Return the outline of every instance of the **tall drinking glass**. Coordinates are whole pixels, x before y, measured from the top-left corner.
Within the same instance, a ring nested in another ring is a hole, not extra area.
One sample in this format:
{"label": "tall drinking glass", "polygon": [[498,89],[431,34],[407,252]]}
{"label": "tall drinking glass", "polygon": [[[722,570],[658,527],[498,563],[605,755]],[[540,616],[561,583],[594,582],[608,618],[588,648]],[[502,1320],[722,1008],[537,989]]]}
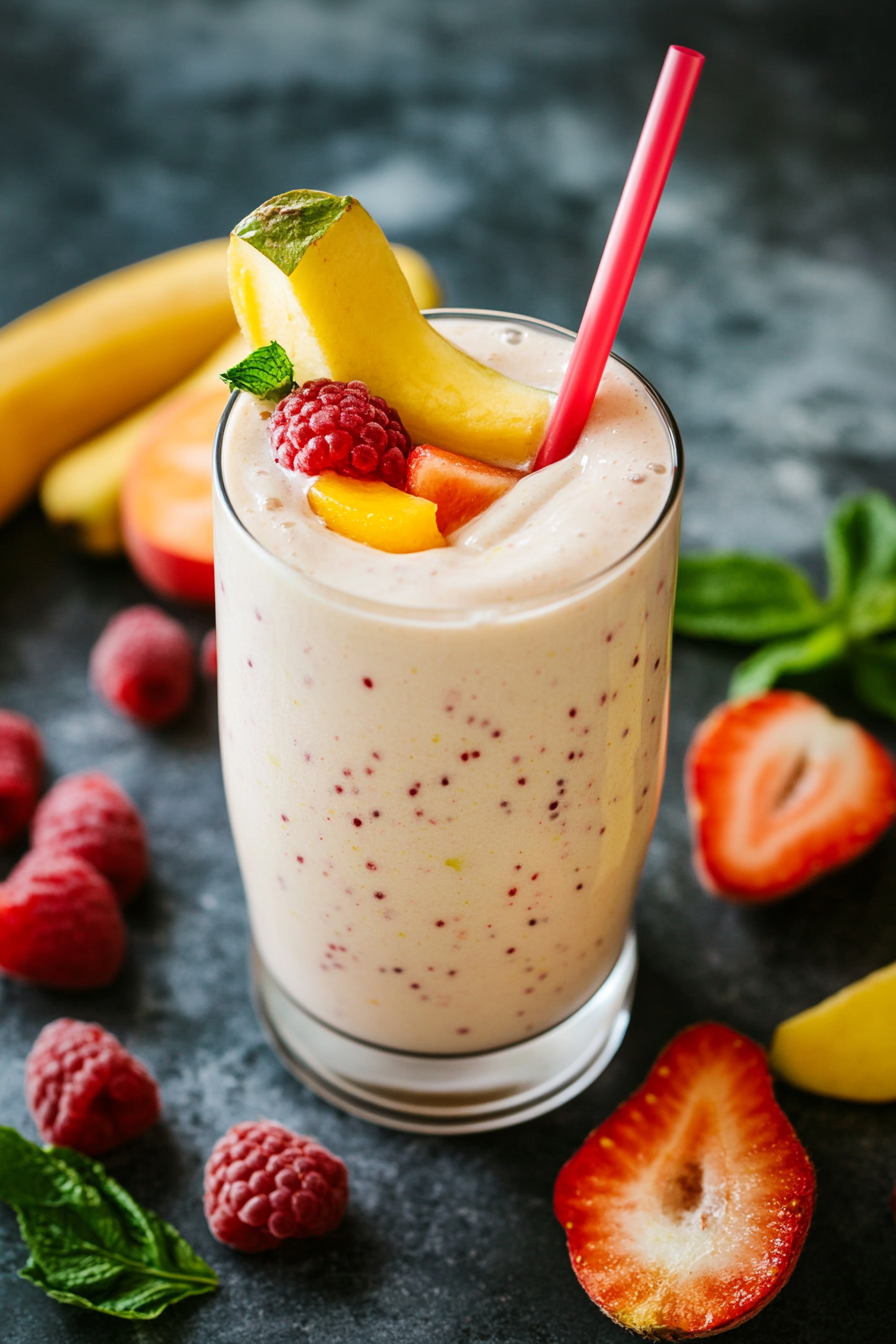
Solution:
{"label": "tall drinking glass", "polygon": [[[440,1133],[495,1129],[541,1114],[575,1095],[603,1070],[624,1036],[637,966],[631,913],[657,809],[665,764],[671,631],[681,499],[682,459],[678,430],[664,402],[636,372],[614,358],[610,366],[634,381],[665,442],[664,497],[654,518],[619,559],[558,588],[456,607],[411,605],[346,592],[277,557],[252,534],[233,502],[244,398],[232,398],[218,432],[215,474],[215,543],[220,731],[227,801],[249,908],[253,985],[259,1017],[284,1064],[313,1090],[350,1112],[395,1128]],[[499,324],[510,345],[540,335],[571,344],[572,332],[509,314],[438,309],[427,316],[449,333],[458,322]]]}

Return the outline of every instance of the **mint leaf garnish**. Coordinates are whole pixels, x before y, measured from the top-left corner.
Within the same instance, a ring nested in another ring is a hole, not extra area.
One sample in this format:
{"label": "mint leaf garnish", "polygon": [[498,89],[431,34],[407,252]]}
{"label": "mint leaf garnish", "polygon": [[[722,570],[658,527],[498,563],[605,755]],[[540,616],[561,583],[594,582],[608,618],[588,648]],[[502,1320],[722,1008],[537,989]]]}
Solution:
{"label": "mint leaf garnish", "polygon": [[20,1275],[43,1289],[56,1300],[126,1319],[151,1320],[176,1301],[214,1290],[219,1282],[215,1273],[193,1250],[173,1227],[139,1205],[106,1172],[103,1165],[68,1148],[41,1148],[7,1127],[0,1127],[0,1199],[12,1205],[31,1256]]}
{"label": "mint leaf garnish", "polygon": [[851,640],[860,640],[884,631],[893,629],[896,624],[896,576],[863,583],[851,596],[846,605],[845,619]]}
{"label": "mint leaf garnish", "polygon": [[769,690],[781,676],[810,672],[835,662],[846,661],[856,695],[872,708],[896,720],[896,640],[878,638],[896,631],[896,505],[880,491],[846,500],[833,515],[826,530],[825,547],[829,576],[829,597],[819,600],[806,576],[794,567],[770,558],[734,553],[681,557],[674,627],[678,634],[763,645],[735,669],[728,692],[735,697]]}
{"label": "mint leaf garnish", "polygon": [[826,531],[825,546],[832,600],[839,604],[847,604],[852,596],[881,580],[896,579],[896,507],[882,492],[871,492],[844,502],[830,520]]}
{"label": "mint leaf garnish", "polygon": [[256,209],[234,228],[233,233],[259,250],[288,276],[294,271],[308,247],[323,236],[326,232],[354,203],[351,196],[339,197],[313,190],[295,190],[276,196]]}
{"label": "mint leaf garnish", "polygon": [[293,364],[284,350],[275,340],[268,345],[257,349],[236,365],[224,372],[221,377],[232,391],[245,391],[263,400],[279,401],[295,387]]}
{"label": "mint leaf garnish", "polygon": [[803,632],[814,628],[824,616],[824,608],[803,572],[778,560],[736,553],[683,556],[680,561],[676,599],[675,631],[693,636],[749,643]]}

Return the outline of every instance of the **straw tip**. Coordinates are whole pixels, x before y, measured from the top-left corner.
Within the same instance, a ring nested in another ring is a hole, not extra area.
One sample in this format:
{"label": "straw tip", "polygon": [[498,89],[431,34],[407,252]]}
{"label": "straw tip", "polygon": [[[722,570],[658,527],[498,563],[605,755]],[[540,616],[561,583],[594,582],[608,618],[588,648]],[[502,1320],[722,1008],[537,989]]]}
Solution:
{"label": "straw tip", "polygon": [[669,53],[674,52],[678,54],[692,59],[698,62],[702,65],[705,59],[704,55],[694,49],[674,44],[669,47]]}

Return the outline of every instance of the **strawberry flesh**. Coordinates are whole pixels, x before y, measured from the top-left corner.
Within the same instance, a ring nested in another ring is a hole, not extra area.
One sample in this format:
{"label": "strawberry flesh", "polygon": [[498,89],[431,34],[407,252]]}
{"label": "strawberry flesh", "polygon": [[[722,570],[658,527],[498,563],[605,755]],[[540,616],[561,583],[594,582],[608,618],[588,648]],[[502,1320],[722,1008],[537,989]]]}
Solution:
{"label": "strawberry flesh", "polygon": [[408,459],[406,491],[437,504],[437,525],[442,535],[448,535],[476,517],[510,489],[524,476],[524,472],[493,466],[462,455],[426,444],[413,448]]}
{"label": "strawberry flesh", "polygon": [[834,717],[822,704],[799,692],[776,691],[719,707],[696,730],[686,758],[685,780],[694,844],[694,863],[700,880],[709,891],[747,903],[776,900],[808,884],[828,870],[854,860],[878,839],[896,815],[896,767],[885,749],[856,723]]}
{"label": "strawberry flesh", "polygon": [[733,1328],[752,1317],[774,1297],[792,1272],[809,1228],[815,1197],[815,1179],[811,1162],[774,1097],[764,1053],[756,1044],[723,1025],[708,1023],[685,1030],[663,1051],[642,1088],[594,1131],[560,1173],[555,1188],[554,1211],[566,1231],[573,1269],[589,1296],[618,1324],[655,1339],[701,1338]]}

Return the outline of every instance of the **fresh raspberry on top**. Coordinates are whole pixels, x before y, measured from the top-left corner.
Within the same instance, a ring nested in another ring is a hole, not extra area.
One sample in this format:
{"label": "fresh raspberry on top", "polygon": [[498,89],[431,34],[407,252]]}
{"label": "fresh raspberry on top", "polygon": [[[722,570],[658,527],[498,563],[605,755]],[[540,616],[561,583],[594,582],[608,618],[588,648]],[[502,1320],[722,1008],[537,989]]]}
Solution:
{"label": "fresh raspberry on top", "polygon": [[310,1138],[300,1136],[269,1120],[235,1124],[215,1145],[205,1168],[205,1210],[211,1231],[218,1240],[235,1249],[249,1253],[274,1248],[287,1239],[316,1236],[337,1228],[348,1204],[348,1174],[344,1162]]}
{"label": "fresh raspberry on top", "polygon": [[14,977],[58,989],[92,989],[108,985],[119,972],[125,953],[126,933],[119,905],[110,884],[89,862],[77,856],[33,850],[20,861],[0,889],[0,970]]}
{"label": "fresh raspberry on top", "polygon": [[284,468],[313,476],[329,470],[358,479],[380,480],[401,490],[405,486],[410,440],[397,412],[380,397],[371,396],[365,384],[359,380],[347,383],[318,379],[307,382],[283,399],[269,418],[269,433],[275,461]]}
{"label": "fresh raspberry on top", "polygon": [[42,741],[37,727],[26,716],[10,711],[0,710],[0,845],[4,845],[14,838],[30,819],[36,806],[41,780],[43,761]]}
{"label": "fresh raspberry on top", "polygon": [[139,1135],[158,1119],[161,1107],[158,1085],[144,1065],[124,1048],[116,1037],[97,1025],[63,1017],[47,1025],[39,1035],[26,1061],[25,1087],[27,1103],[43,1142],[71,1147],[94,1157]]}
{"label": "fresh raspberry on top", "polygon": [[67,776],[58,781],[39,804],[32,825],[33,848],[51,852],[74,854],[88,861],[110,882],[121,904],[125,904],[133,897],[145,878],[148,864],[147,840],[142,819],[130,798],[116,782],[101,771],[90,771]]}
{"label": "fresh raspberry on top", "polygon": [[156,726],[168,722],[184,710],[192,694],[194,673],[193,647],[185,628],[159,608],[151,605],[138,605],[121,611],[111,619],[93,649],[90,661],[91,680],[98,693],[119,712],[143,725]]}

